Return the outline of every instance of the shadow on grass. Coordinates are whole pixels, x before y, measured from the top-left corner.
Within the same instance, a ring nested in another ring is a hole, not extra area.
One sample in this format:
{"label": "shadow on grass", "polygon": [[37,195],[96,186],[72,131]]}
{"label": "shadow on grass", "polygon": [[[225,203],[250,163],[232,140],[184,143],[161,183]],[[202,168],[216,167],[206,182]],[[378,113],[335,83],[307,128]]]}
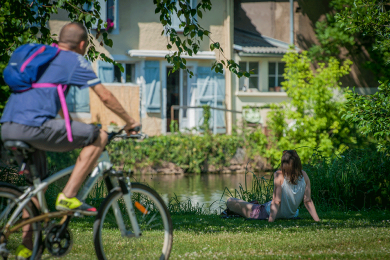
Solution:
{"label": "shadow on grass", "polygon": [[360,211],[338,212],[334,211],[328,212],[318,212],[322,222],[317,223],[313,221],[309,213],[304,212],[299,216],[303,219],[295,220],[280,220],[270,223],[266,220],[247,220],[243,218],[232,218],[224,219],[217,215],[172,215],[174,229],[177,230],[198,233],[229,232],[258,232],[263,229],[271,229],[277,231],[282,230],[296,232],[306,232],[312,230],[323,230],[343,228],[348,228],[352,229],[357,228],[390,227],[390,211],[373,211]]}

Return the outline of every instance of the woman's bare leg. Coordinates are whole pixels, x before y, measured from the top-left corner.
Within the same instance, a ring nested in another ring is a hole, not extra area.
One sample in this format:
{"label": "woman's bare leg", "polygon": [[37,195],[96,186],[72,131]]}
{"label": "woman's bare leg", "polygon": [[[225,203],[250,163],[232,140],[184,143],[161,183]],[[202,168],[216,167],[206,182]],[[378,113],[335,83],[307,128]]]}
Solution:
{"label": "woman's bare leg", "polygon": [[227,205],[228,209],[246,218],[251,218],[251,214],[253,205],[255,205],[255,204],[247,202],[243,200],[235,198],[229,198],[227,201]]}

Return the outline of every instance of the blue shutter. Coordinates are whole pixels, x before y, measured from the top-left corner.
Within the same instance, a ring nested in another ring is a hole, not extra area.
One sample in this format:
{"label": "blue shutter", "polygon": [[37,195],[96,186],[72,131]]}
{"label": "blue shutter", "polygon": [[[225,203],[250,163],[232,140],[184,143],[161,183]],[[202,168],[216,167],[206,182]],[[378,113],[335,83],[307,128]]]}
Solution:
{"label": "blue shutter", "polygon": [[80,89],[80,88],[73,86],[71,86],[68,93],[66,97],[66,101],[69,113],[70,112],[85,112],[90,113],[90,109],[89,88]]}
{"label": "blue shutter", "polygon": [[67,107],[69,112],[75,112],[75,87],[70,86],[69,90],[67,94],[66,99]]}
{"label": "blue shutter", "polygon": [[[198,67],[197,74],[197,86],[198,90],[197,95],[197,106],[207,105],[206,104],[212,107],[225,108],[225,78],[223,74],[217,73],[211,71],[211,67]],[[216,133],[226,133],[225,112],[216,110],[211,110],[211,114],[210,127],[212,129],[214,125],[214,121],[215,119],[217,129]],[[197,112],[196,120],[200,126],[203,122],[203,112],[200,108]]]}
{"label": "blue shutter", "polygon": [[81,89],[77,87],[75,87],[75,112],[90,112],[90,106],[89,91],[89,87]]}
{"label": "blue shutter", "polygon": [[98,60],[98,76],[102,83],[112,83],[114,80],[114,65],[110,63],[104,61]]}
{"label": "blue shutter", "polygon": [[146,106],[146,112],[153,113],[161,113],[161,84],[159,75],[160,71],[159,61],[145,61],[145,91],[146,103],[145,108]]}

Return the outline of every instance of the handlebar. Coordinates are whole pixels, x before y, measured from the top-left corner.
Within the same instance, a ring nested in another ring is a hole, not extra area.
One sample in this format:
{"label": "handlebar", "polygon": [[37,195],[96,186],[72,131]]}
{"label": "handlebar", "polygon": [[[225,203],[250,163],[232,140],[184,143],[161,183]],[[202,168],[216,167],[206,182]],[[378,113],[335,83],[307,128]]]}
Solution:
{"label": "handlebar", "polygon": [[[125,134],[120,134],[124,129],[126,127],[124,127],[117,132],[114,132],[108,133],[108,141],[107,145],[114,137],[119,137],[123,139],[127,139],[130,138],[134,139],[138,139],[142,140],[148,137],[146,134],[144,134],[140,133],[128,136]],[[141,126],[139,126],[132,129],[130,130],[138,132],[141,130]]]}

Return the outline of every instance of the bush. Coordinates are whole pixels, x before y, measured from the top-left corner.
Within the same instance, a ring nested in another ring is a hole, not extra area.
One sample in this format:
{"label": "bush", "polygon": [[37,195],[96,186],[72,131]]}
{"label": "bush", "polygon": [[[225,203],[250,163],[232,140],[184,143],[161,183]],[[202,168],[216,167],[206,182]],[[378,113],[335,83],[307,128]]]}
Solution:
{"label": "bush", "polygon": [[205,164],[212,165],[218,169],[224,166],[229,166],[231,160],[235,154],[238,148],[244,148],[248,157],[252,158],[256,155],[264,151],[266,142],[265,137],[261,132],[257,131],[252,133],[248,133],[228,135],[214,135],[206,133],[202,136],[201,135],[185,134],[179,132],[171,135],[149,137],[141,142],[130,140],[123,140],[111,143],[107,148],[110,154],[113,165],[124,165],[125,170],[155,165],[160,165],[164,161],[173,163],[191,173],[201,173]]}
{"label": "bush", "polygon": [[375,207],[386,208],[390,207],[390,158],[384,153],[376,151],[373,147],[366,149],[351,149],[332,159],[324,158],[317,154],[313,158],[311,163],[304,167],[311,180],[312,196],[315,202],[325,206],[335,207],[343,209],[358,209]]}

